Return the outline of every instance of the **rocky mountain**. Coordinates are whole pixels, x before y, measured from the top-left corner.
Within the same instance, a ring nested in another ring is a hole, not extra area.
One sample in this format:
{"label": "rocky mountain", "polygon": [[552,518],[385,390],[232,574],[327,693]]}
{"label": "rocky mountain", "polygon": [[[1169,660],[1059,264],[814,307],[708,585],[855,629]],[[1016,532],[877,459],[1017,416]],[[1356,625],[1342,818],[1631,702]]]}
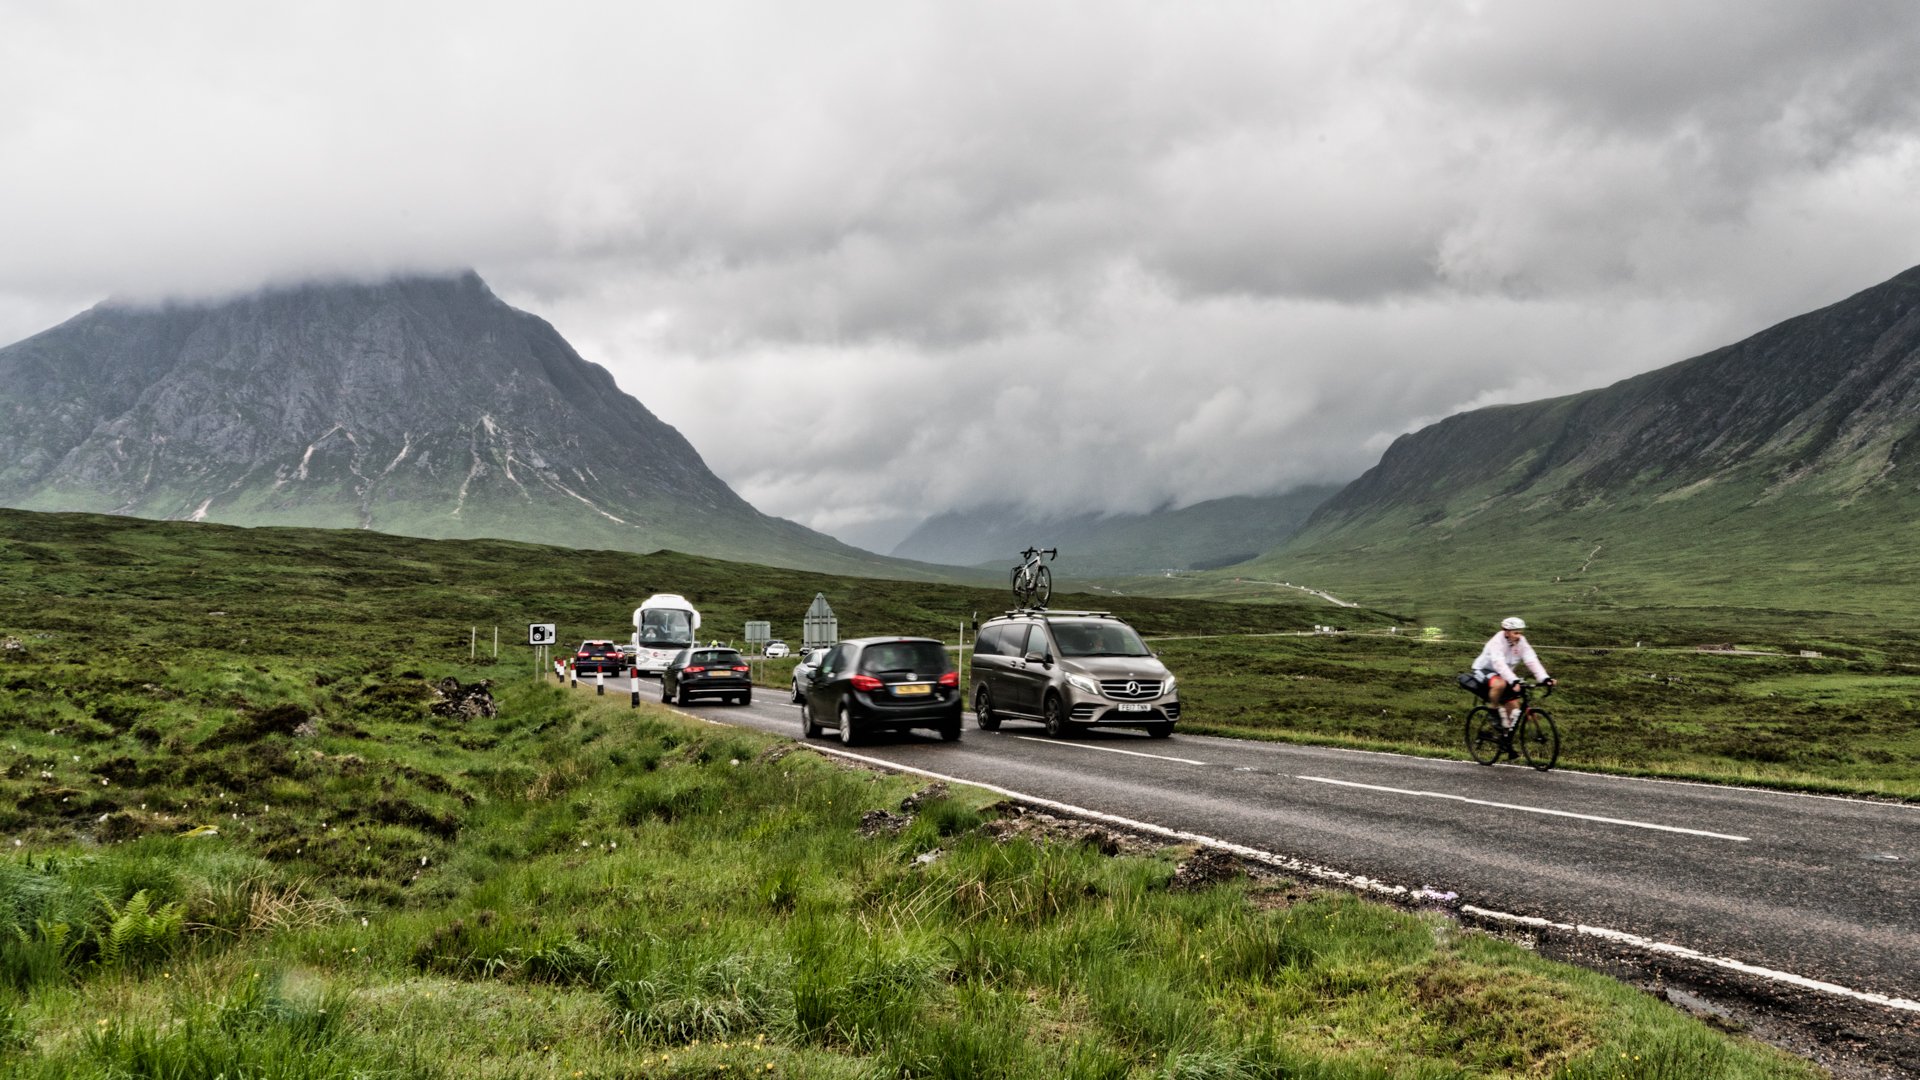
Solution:
{"label": "rocky mountain", "polygon": [[1004,569],[1018,562],[1018,553],[1028,546],[1057,547],[1063,552],[1055,565],[1056,576],[1097,577],[1179,570],[1203,570],[1248,561],[1289,537],[1338,487],[1310,485],[1281,495],[1214,499],[1178,509],[1164,508],[1143,514],[1039,516],[1015,506],[1001,506],[943,514],[929,519],[893,549],[893,556],[935,563]]}
{"label": "rocky mountain", "polygon": [[1321,506],[1297,534],[1258,565],[1317,582],[1411,594],[1446,581],[1543,588],[1558,601],[1675,598],[1701,602],[1736,595],[1754,601],[1877,604],[1889,585],[1905,589],[1908,544],[1920,510],[1920,267],[1830,306],[1780,323],[1736,344],[1583,394],[1456,415],[1396,440],[1377,465]]}
{"label": "rocky mountain", "polygon": [[107,303],[0,351],[0,505],[238,524],[359,528],[432,538],[497,537],[576,547],[649,551],[664,548],[781,566],[897,577],[939,577],[943,572],[873,555],[753,508],[710,471],[687,440],[619,388],[606,370],[581,358],[549,323],[499,301],[475,273],[403,278],[376,284],[315,284],[271,290],[220,303],[141,306]]}

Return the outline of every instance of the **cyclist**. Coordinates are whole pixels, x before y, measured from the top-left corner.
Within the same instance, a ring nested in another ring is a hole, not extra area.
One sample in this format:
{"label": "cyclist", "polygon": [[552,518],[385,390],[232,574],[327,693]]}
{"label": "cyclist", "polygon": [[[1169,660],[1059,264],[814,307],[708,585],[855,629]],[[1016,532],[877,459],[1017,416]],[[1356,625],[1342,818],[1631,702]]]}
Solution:
{"label": "cyclist", "polygon": [[1502,629],[1489,640],[1473,664],[1473,672],[1486,686],[1489,703],[1501,713],[1503,730],[1511,731],[1517,720],[1517,705],[1508,702],[1507,690],[1516,679],[1515,666],[1523,663],[1541,684],[1552,686],[1556,683],[1548,674],[1523,634],[1525,622],[1517,617],[1508,617],[1501,624]]}

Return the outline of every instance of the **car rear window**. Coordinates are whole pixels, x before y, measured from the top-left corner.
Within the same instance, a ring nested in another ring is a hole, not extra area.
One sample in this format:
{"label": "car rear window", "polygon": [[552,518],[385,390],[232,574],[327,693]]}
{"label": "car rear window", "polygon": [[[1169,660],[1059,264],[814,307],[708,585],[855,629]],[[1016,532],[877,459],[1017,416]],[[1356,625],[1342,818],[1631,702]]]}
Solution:
{"label": "car rear window", "polygon": [[588,642],[583,645],[581,651],[594,655],[609,655],[619,650],[610,642]]}
{"label": "car rear window", "polygon": [[885,642],[867,646],[860,658],[860,670],[865,673],[876,674],[884,672],[907,671],[923,674],[942,674],[950,669],[947,651],[940,643],[931,641],[904,641],[900,642]]}
{"label": "car rear window", "polygon": [[738,652],[728,651],[700,651],[693,654],[689,662],[690,665],[718,666],[728,666],[745,665],[745,660]]}
{"label": "car rear window", "polygon": [[1104,620],[1052,621],[1051,628],[1061,656],[1070,657],[1111,656],[1148,656],[1150,652],[1132,628],[1122,623]]}

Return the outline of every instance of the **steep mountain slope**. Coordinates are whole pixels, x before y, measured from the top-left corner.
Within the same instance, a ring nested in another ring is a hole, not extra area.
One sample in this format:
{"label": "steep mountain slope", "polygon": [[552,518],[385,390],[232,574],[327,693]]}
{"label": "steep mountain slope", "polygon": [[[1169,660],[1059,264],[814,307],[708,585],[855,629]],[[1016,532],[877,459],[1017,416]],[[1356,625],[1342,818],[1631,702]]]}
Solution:
{"label": "steep mountain slope", "polygon": [[1296,536],[1255,566],[1299,580],[1404,596],[1504,589],[1570,603],[1713,603],[1872,608],[1919,598],[1906,573],[1920,509],[1915,466],[1920,454],[1920,268],[1916,268],[1831,306],[1787,321],[1731,346],[1597,390],[1562,398],[1459,414],[1396,440],[1377,465],[1322,506]]}
{"label": "steep mountain slope", "polygon": [[328,284],[267,291],[224,303],[158,307],[103,305],[0,352],[0,505],[231,523],[351,527],[433,538],[497,537],[581,547],[645,551],[667,548],[791,567],[908,577],[941,577],[945,572],[876,556],[754,509],[711,472],[687,440],[618,388],[607,371],[582,359],[547,322],[504,304],[472,272],[448,277],[411,277],[378,284]]}
{"label": "steep mountain slope", "polygon": [[1244,562],[1273,547],[1295,531],[1337,487],[1313,485],[1281,495],[1219,498],[1176,510],[1162,509],[1145,514],[1085,515],[1038,517],[1011,505],[932,517],[893,549],[893,556],[930,562],[1001,569],[1017,562],[1017,553],[1030,545],[1062,549],[1055,574],[1083,577],[1209,568]]}

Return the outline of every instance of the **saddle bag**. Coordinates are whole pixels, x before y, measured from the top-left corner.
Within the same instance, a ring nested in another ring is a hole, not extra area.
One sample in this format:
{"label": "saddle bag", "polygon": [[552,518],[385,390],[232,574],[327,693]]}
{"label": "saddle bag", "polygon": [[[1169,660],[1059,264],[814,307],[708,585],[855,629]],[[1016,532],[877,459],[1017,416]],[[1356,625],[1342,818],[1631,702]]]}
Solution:
{"label": "saddle bag", "polygon": [[1474,673],[1470,671],[1460,673],[1457,677],[1457,682],[1462,688],[1475,695],[1485,697],[1487,683]]}

